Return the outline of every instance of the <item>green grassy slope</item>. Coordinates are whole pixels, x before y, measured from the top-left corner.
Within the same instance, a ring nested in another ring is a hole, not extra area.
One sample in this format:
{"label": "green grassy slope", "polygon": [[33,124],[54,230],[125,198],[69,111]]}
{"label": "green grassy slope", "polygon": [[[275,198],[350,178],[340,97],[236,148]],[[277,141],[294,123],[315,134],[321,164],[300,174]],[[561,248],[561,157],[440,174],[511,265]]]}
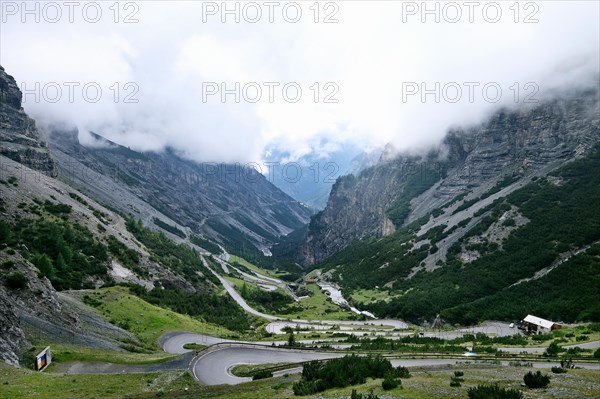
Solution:
{"label": "green grassy slope", "polygon": [[155,347],[158,338],[163,334],[170,331],[190,331],[219,336],[234,336],[235,334],[223,327],[204,322],[196,318],[174,312],[170,310],[149,303],[131,294],[126,287],[112,287],[95,290],[86,291],[89,298],[86,302],[94,303],[98,312],[111,322],[135,334],[138,339],[149,347]]}

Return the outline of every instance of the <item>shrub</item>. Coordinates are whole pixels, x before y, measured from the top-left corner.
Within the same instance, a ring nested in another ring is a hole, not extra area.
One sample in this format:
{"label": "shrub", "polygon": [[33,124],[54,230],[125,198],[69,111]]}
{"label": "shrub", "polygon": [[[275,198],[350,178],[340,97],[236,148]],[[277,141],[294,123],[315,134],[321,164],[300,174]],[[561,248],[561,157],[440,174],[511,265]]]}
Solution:
{"label": "shrub", "polygon": [[550,357],[554,357],[558,355],[562,348],[555,342],[552,342],[547,348],[543,354],[543,356]]}
{"label": "shrub", "polygon": [[0,221],[0,243],[9,243],[11,238],[11,229],[9,225],[5,222],[4,221]]}
{"label": "shrub", "polygon": [[86,294],[86,295],[83,296],[83,303],[89,306],[94,307],[96,308],[101,306],[102,304],[102,302],[91,296]]}
{"label": "shrub", "polygon": [[399,366],[395,368],[396,376],[399,378],[410,378],[411,376],[410,372],[409,372],[408,368],[401,366]]}
{"label": "shrub", "polygon": [[7,261],[2,263],[2,268],[7,270],[12,268],[13,266],[14,268],[14,262],[12,261]]}
{"label": "shrub", "polygon": [[567,371],[567,370],[561,367],[555,367],[555,366],[551,368],[552,373],[559,374],[568,372]]}
{"label": "shrub", "polygon": [[324,362],[313,361],[304,365],[302,373],[302,379],[293,385],[293,390],[295,395],[308,395],[317,393],[333,387],[342,388],[347,386],[365,383],[367,378],[390,378],[395,379],[394,375],[395,373],[390,361],[380,356],[364,356],[350,355],[343,358],[335,359]]}
{"label": "shrub", "polygon": [[201,247],[206,250],[214,254],[218,255],[222,253],[222,251],[220,247],[212,242],[204,238],[194,234],[193,233],[190,237],[190,242]]}
{"label": "shrub", "polygon": [[582,350],[580,347],[574,347],[566,350],[566,354],[569,355],[579,356],[581,354]]}
{"label": "shrub", "polygon": [[509,364],[509,366],[514,367],[533,367],[533,364],[530,362],[511,361],[510,361]]}
{"label": "shrub", "polygon": [[296,346],[296,342],[295,337],[293,332],[292,330],[289,334],[287,342],[287,346],[292,347]]}
{"label": "shrub", "polygon": [[553,335],[551,334],[536,334],[538,335],[534,335],[530,338],[535,341],[547,341],[553,339]]}
{"label": "shrub", "polygon": [[16,271],[7,275],[6,280],[6,284],[9,288],[14,289],[22,289],[27,287],[29,280],[29,279],[20,272]]}
{"label": "shrub", "polygon": [[496,385],[480,385],[476,387],[470,388],[467,391],[469,399],[522,399],[522,393],[518,390],[509,389],[501,388]]}
{"label": "shrub", "polygon": [[509,218],[505,220],[502,225],[506,227],[514,227],[516,224],[515,220],[511,218]]}
{"label": "shrub", "polygon": [[593,357],[596,358],[600,358],[600,348],[599,348],[594,352]]}
{"label": "shrub", "polygon": [[48,212],[55,215],[67,214],[71,213],[72,209],[73,208],[69,205],[60,203],[58,204],[54,204],[50,201],[46,200],[44,204],[44,209]]}
{"label": "shrub", "polygon": [[453,376],[451,376],[450,386],[453,387],[460,387],[462,382],[464,381],[462,377],[464,376],[464,372],[462,371],[455,371]]}
{"label": "shrub", "polygon": [[47,277],[49,279],[53,279],[55,276],[55,270],[52,261],[48,255],[42,254],[43,255],[38,255],[32,260],[33,264],[37,267],[40,272],[41,276]]}
{"label": "shrub", "polygon": [[153,219],[154,224],[166,231],[167,231],[179,237],[185,239],[186,237],[186,233],[174,226],[170,225],[159,219],[155,217]]}
{"label": "shrub", "polygon": [[310,381],[300,381],[298,382],[293,384],[293,389],[294,395],[299,396],[303,396],[308,395],[315,394],[319,392],[317,386],[314,382]]}
{"label": "shrub", "polygon": [[357,393],[356,389],[352,390],[352,391],[350,399],[379,399],[372,391],[365,396],[362,394]]}
{"label": "shrub", "polygon": [[261,370],[253,374],[252,380],[257,380],[274,377],[271,371],[265,370]]}
{"label": "shrub", "polygon": [[531,389],[543,388],[547,386],[550,382],[550,378],[549,376],[538,371],[534,373],[530,371],[523,378],[526,385]]}
{"label": "shrub", "polygon": [[561,366],[560,367],[566,370],[568,369],[572,369],[574,368],[574,364],[573,363],[572,358],[564,358],[566,359],[562,359],[560,363]]}
{"label": "shrub", "polygon": [[461,387],[461,383],[462,379],[454,377],[451,377],[450,386],[451,387]]}
{"label": "shrub", "polygon": [[382,388],[385,390],[389,390],[397,388],[401,383],[399,380],[392,376],[387,376],[382,382]]}

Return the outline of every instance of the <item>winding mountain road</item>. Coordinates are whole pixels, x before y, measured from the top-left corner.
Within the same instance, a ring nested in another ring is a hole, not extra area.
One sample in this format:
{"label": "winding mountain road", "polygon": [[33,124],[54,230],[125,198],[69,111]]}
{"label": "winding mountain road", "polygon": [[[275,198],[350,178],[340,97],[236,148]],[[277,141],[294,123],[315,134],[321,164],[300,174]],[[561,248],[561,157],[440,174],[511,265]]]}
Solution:
{"label": "winding mountain road", "polygon": [[234,366],[244,364],[295,363],[314,360],[330,359],[344,356],[344,353],[331,353],[302,351],[287,349],[264,347],[243,346],[245,344],[230,344],[233,346],[220,348],[203,354],[197,357],[191,362],[190,367],[191,372],[194,378],[199,382],[206,385],[235,384],[250,381],[252,378],[243,378],[234,376],[230,371]]}
{"label": "winding mountain road", "polygon": [[[159,343],[165,352],[180,355],[162,363],[143,365],[123,365],[94,362],[76,362],[61,364],[60,371],[71,374],[104,373],[129,373],[183,369],[187,368],[198,382],[206,385],[237,384],[249,381],[251,378],[242,378],[234,376],[231,371],[234,366],[244,364],[298,363],[307,361],[329,359],[345,356],[347,353],[341,353],[293,349],[277,347],[286,341],[250,342],[236,341],[190,332],[169,332],[160,338]],[[283,319],[257,311],[247,304],[231,283],[210,268],[203,257],[202,262],[219,280],[230,296],[244,309],[249,313],[271,321],[266,330],[275,333],[282,333],[285,327],[302,327],[324,330],[334,328],[349,334],[385,335],[389,338],[399,338],[409,333],[401,330],[408,328],[407,324],[398,320],[340,321],[326,321]],[[499,336],[512,335],[519,332],[515,329],[511,329],[507,323],[495,322],[488,322],[480,326],[447,331],[427,332],[425,336],[437,337],[451,339],[467,334],[482,333]],[[454,358],[391,359],[392,365],[410,367],[450,365],[465,360],[460,355]],[[184,345],[194,343],[208,347],[195,357],[193,351],[184,348]],[[543,348],[503,348],[502,350],[516,352],[528,351],[532,352],[543,351]],[[600,342],[587,342],[576,346],[591,349],[599,347]],[[599,363],[577,363],[578,367],[599,369]],[[273,374],[296,373],[302,371],[301,366]],[[533,367],[548,368],[551,363],[545,362],[533,363]],[[302,340],[301,343],[312,344],[313,340]],[[336,342],[336,338],[318,340]],[[341,343],[341,348],[348,345]],[[501,363],[508,364],[508,360]]]}
{"label": "winding mountain road", "polygon": [[[203,265],[218,279],[232,299],[241,306],[244,310],[253,315],[264,318],[273,322],[266,326],[267,331],[278,334],[282,333],[282,329],[287,326],[298,326],[306,328],[325,329],[335,326],[353,326],[366,328],[374,326],[381,326],[396,329],[404,329],[408,328],[408,324],[400,320],[382,319],[378,319],[366,321],[349,321],[317,320],[285,319],[261,312],[251,307],[234,288],[233,284],[220,275],[220,274],[213,270],[203,257],[201,257]],[[346,330],[352,330],[347,327]],[[366,331],[360,331],[361,334]]]}
{"label": "winding mountain road", "polygon": [[[298,350],[239,343],[220,344],[195,358],[191,361],[189,369],[195,380],[204,385],[238,384],[252,380],[251,378],[234,376],[231,371],[236,365],[251,364],[296,363],[314,360],[322,360],[343,357],[347,353],[336,353]],[[393,366],[416,367],[423,367],[447,365],[453,365],[464,361],[464,358],[456,358],[390,359]],[[576,363],[575,366],[588,369],[599,369],[600,365],[596,363]],[[298,373],[302,371],[302,367],[295,367],[273,374],[276,375]],[[548,368],[554,363],[544,362],[532,362],[532,368]],[[510,361],[502,361],[502,365],[508,365]]]}
{"label": "winding mountain road", "polygon": [[[235,365],[251,364],[296,363],[314,360],[319,360],[343,357],[347,353],[338,353],[291,349],[272,346],[273,342],[248,342],[234,341],[187,332],[165,334],[161,340],[163,349],[167,352],[183,354],[190,351],[183,348],[186,343],[198,343],[212,346],[191,361],[189,365],[189,369],[195,379],[199,382],[206,385],[237,384],[249,381],[252,379],[234,376],[231,371]],[[436,358],[412,359],[391,359],[392,366],[418,367],[447,365],[452,365],[465,360],[459,356],[455,358],[440,359]],[[577,367],[592,369],[599,369],[600,365],[596,363],[576,363]],[[547,362],[533,362],[533,368],[547,368],[552,364]],[[301,372],[301,368],[298,367],[280,372],[279,374]],[[533,352],[544,348],[512,348],[519,352],[523,350]],[[600,346],[600,341],[586,343],[587,348],[594,348]],[[502,365],[508,365],[509,361],[503,361]],[[508,347],[501,350],[509,351]],[[277,345],[284,342],[276,342]]]}
{"label": "winding mountain road", "polygon": [[[192,351],[183,347],[187,344],[198,344],[206,346],[210,346],[220,344],[242,344],[258,346],[271,347],[274,345],[278,346],[287,344],[287,341],[283,340],[261,341],[241,341],[221,338],[190,332],[173,332],[164,334],[160,339],[159,343],[165,352],[176,354],[184,354]],[[336,342],[344,338],[328,338],[318,340],[318,342]],[[298,343],[310,345],[316,342],[316,340],[297,340]],[[339,347],[347,347],[352,345],[344,344]]]}

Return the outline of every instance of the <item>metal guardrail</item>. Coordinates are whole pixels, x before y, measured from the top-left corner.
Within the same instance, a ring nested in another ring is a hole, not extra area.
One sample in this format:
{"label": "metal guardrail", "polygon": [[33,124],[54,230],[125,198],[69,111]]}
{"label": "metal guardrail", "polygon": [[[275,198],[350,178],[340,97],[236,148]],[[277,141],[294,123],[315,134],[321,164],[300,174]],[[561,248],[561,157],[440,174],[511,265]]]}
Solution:
{"label": "metal guardrail", "polygon": [[[555,358],[539,355],[501,352],[499,355],[483,353],[470,357],[465,357],[462,353],[444,352],[397,352],[381,350],[341,349],[328,348],[325,350],[317,348],[303,347],[276,346],[253,343],[235,342],[223,342],[211,345],[198,352],[198,356],[204,355],[225,348],[255,348],[263,350],[283,350],[293,352],[309,352],[328,353],[351,354],[367,355],[372,354],[378,354],[386,358],[396,359],[429,358],[452,358],[461,359],[510,361],[508,360],[525,360],[550,363],[559,361],[563,358]],[[568,356],[574,361],[589,363],[600,363],[600,359],[596,359],[588,356]]]}
{"label": "metal guardrail", "polygon": [[[461,355],[457,355],[437,353],[438,354],[431,353],[405,354],[386,354],[377,353],[388,359],[403,359],[424,358],[454,359],[458,360],[461,359],[477,361],[515,361],[543,363],[553,364],[563,359],[560,358],[538,357],[529,357],[516,355],[504,356],[479,356],[467,358]],[[290,363],[283,365],[260,368],[247,373],[251,376],[260,372],[276,372],[301,367],[307,364],[315,362],[320,363],[329,361],[332,359],[316,359],[314,360]],[[588,357],[572,357],[571,360],[581,363],[596,363],[600,364],[600,360],[595,359]],[[353,353],[360,355],[366,355],[373,354],[373,352]],[[288,349],[284,347],[266,347],[274,349]]]}
{"label": "metal guardrail", "polygon": [[[533,356],[520,354],[504,353],[500,356],[483,354],[472,357],[467,357],[454,353],[398,353],[367,351],[327,350],[329,351],[317,350],[313,348],[292,348],[281,346],[264,345],[253,343],[231,342],[224,342],[211,345],[196,353],[188,366],[188,371],[193,378],[197,380],[194,368],[199,359],[209,354],[223,349],[232,348],[252,348],[267,351],[271,350],[274,351],[309,352],[338,354],[342,356],[353,354],[366,356],[367,355],[377,354],[388,359],[403,359],[407,360],[418,359],[447,359],[462,360],[469,363],[486,362],[491,362],[495,363],[516,361],[520,362],[543,363],[547,362],[549,367],[562,359],[560,358],[550,358],[539,355]],[[250,373],[252,375],[259,372],[267,371],[273,373],[273,372],[296,368],[314,361],[321,362],[327,361],[332,359],[318,359],[310,361],[306,361],[295,363],[290,363],[289,367],[275,366],[258,369]],[[580,364],[585,363],[600,364],[600,360],[588,357],[572,357],[573,361]]]}

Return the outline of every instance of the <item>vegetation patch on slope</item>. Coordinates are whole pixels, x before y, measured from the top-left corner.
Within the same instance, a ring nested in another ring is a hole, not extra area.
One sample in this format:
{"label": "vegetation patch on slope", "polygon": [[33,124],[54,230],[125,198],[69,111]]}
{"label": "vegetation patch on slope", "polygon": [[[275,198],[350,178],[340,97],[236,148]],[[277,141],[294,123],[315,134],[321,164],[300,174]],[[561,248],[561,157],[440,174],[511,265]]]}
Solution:
{"label": "vegetation patch on slope", "polygon": [[[401,193],[395,200],[387,211],[388,216],[396,226],[401,226],[404,222],[410,213],[411,208],[410,201],[416,197],[423,193],[442,177],[440,170],[430,169],[428,164],[425,164],[417,168],[416,172],[407,176],[407,181]],[[437,162],[435,165],[441,166]]]}
{"label": "vegetation patch on slope", "polygon": [[202,320],[206,322],[223,326],[230,330],[241,331],[247,330],[251,328],[251,320],[244,310],[228,296],[204,291],[188,292],[182,290],[166,289],[157,289],[147,290],[143,287],[136,285],[130,285],[130,291],[140,298],[152,304],[166,308],[178,313],[188,315]]}
{"label": "vegetation patch on slope", "polygon": [[101,242],[84,226],[64,219],[51,216],[41,216],[38,220],[18,219],[13,225],[0,220],[0,244],[5,244],[13,248],[21,249],[23,256],[34,264],[39,270],[41,275],[46,276],[57,290],[89,288],[93,287],[95,280],[100,279],[110,281],[107,271],[108,254],[106,246]]}
{"label": "vegetation patch on slope", "polygon": [[149,249],[152,255],[150,259],[162,265],[183,276],[192,283],[197,284],[209,281],[219,286],[219,281],[202,264],[198,252],[186,244],[178,244],[168,238],[163,234],[144,227],[140,221],[129,218],[126,222],[127,229],[142,243]]}
{"label": "vegetation patch on slope", "polygon": [[[409,279],[405,279],[409,269],[419,264],[426,254],[427,245],[414,250],[410,242],[414,237],[404,229],[383,239],[360,242],[335,255],[319,267],[335,270],[333,276],[346,290],[347,297],[356,289],[386,288],[400,299],[360,304],[379,316],[396,317],[416,322],[434,318],[438,313],[449,322],[469,324],[486,319],[518,320],[529,313],[566,322],[600,320],[596,289],[600,284],[600,264],[596,246],[552,268],[553,263],[570,252],[585,249],[587,245],[600,240],[600,207],[596,206],[600,201],[600,150],[596,149],[590,156],[570,163],[547,178],[541,178],[484,208],[477,214],[484,218],[455,245],[449,249],[447,258],[438,261],[439,268],[431,272],[421,271]],[[530,222],[512,230],[501,246],[482,243],[477,249],[482,256],[466,265],[459,256],[468,237],[480,235],[505,212],[514,207]],[[551,270],[547,275],[510,287],[521,279],[530,278],[543,269]],[[553,184],[554,179],[560,179],[561,184]]]}

